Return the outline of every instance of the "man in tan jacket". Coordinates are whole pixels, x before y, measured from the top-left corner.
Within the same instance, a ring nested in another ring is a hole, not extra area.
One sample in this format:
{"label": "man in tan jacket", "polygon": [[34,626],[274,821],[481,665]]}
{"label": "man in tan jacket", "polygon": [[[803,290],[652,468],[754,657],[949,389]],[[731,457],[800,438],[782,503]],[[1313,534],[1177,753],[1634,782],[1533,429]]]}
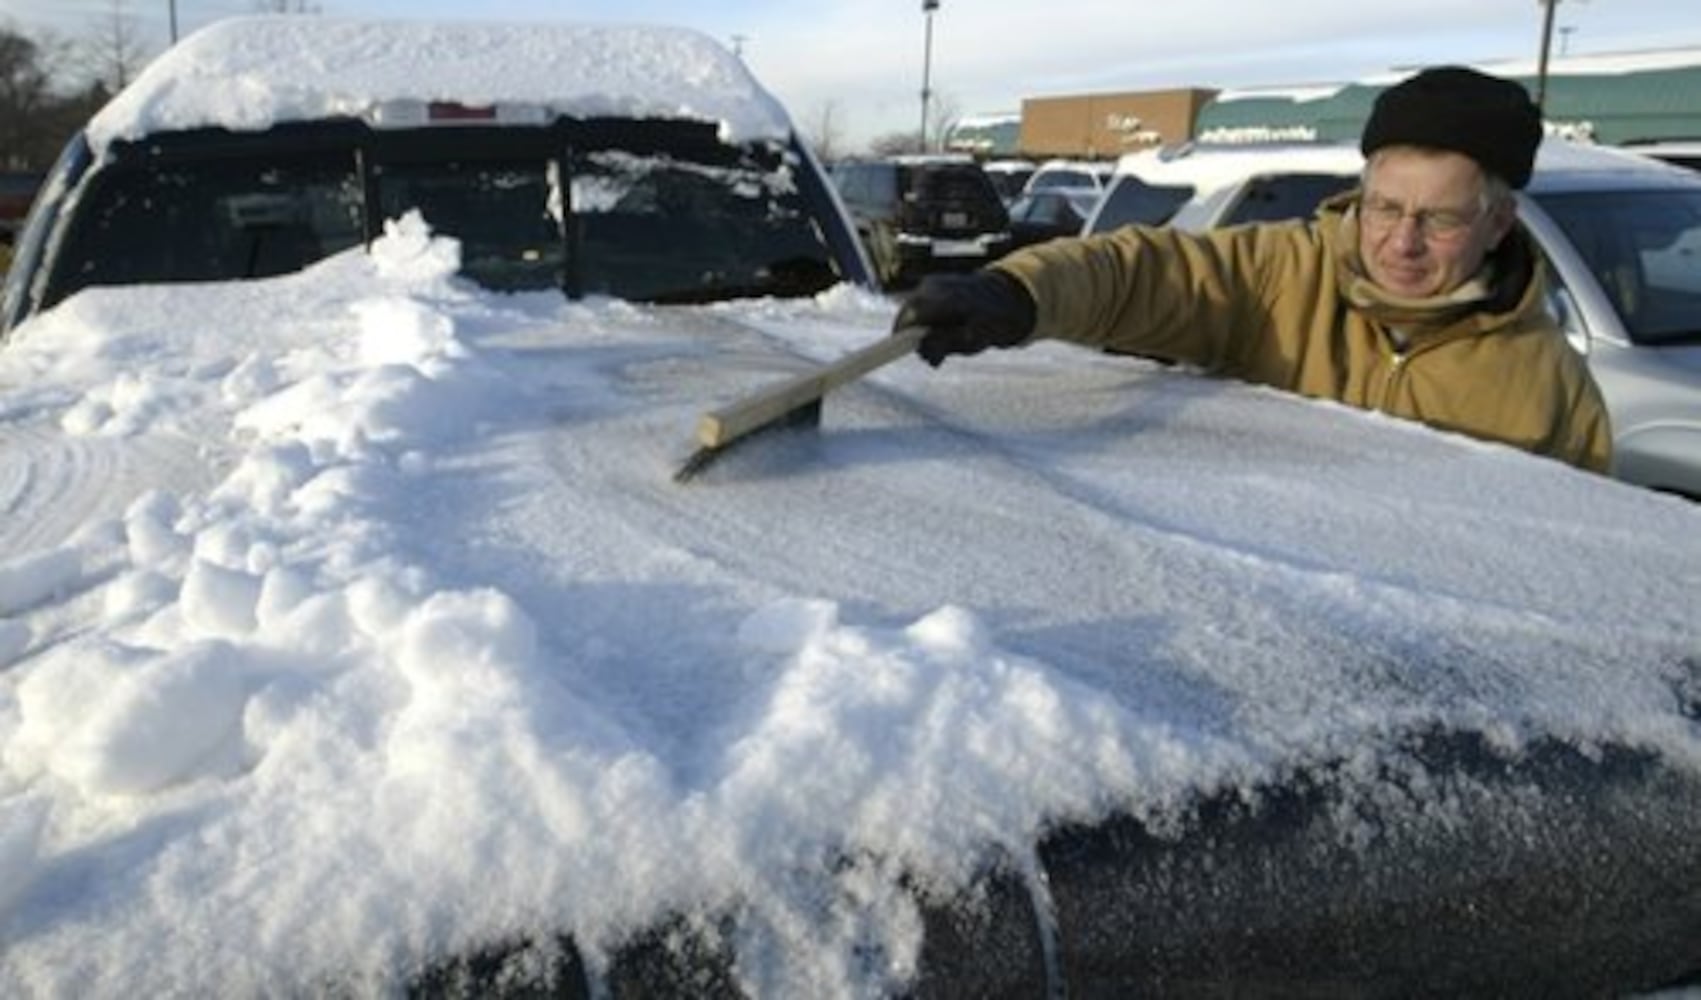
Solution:
{"label": "man in tan jacket", "polygon": [[1544,270],[1530,237],[1517,225],[1512,191],[1528,183],[1542,130],[1539,112],[1518,84],[1456,66],[1421,72],[1379,95],[1360,140],[1367,162],[1359,189],[1324,203],[1312,220],[1235,227],[1199,234],[1143,226],[1026,248],[972,274],[929,276],[900,309],[897,324],[926,327],[917,353],[936,367],[946,356],[1021,345],[1038,336],[1197,365],[1211,372],[1339,401],[1516,447],[1602,473],[1609,468],[1611,436],[1600,390],[1543,305]]}

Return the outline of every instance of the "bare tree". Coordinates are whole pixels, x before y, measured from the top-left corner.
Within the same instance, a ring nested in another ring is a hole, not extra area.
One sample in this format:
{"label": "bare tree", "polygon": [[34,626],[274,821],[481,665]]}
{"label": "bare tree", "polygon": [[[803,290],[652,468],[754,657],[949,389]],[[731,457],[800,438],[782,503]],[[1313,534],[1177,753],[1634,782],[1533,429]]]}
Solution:
{"label": "bare tree", "polygon": [[886,133],[870,139],[869,150],[875,156],[887,156],[911,154],[921,152],[923,145],[916,130]]}
{"label": "bare tree", "polygon": [[55,160],[67,139],[109,95],[97,83],[78,95],[62,88],[55,74],[69,63],[70,44],[51,33],[31,38],[0,22],[0,170],[35,172],[44,171]]}
{"label": "bare tree", "polygon": [[130,82],[150,58],[138,19],[126,11],[126,0],[109,0],[108,13],[97,20],[93,30],[82,42],[87,76],[102,83],[112,92],[120,90]]}
{"label": "bare tree", "polygon": [[841,147],[841,131],[839,123],[839,104],[837,100],[829,99],[817,106],[810,120],[812,124],[804,130],[808,135],[812,146],[818,158],[825,162],[830,162],[843,155],[844,151]]}
{"label": "bare tree", "polygon": [[946,138],[962,118],[960,102],[950,95],[938,95],[932,100],[933,108],[930,119],[929,136],[926,137],[926,149],[936,151],[944,150]]}
{"label": "bare tree", "polygon": [[21,170],[30,167],[28,147],[32,145],[35,124],[51,100],[48,73],[41,63],[39,47],[30,39],[0,27],[0,150],[4,151],[0,169]]}

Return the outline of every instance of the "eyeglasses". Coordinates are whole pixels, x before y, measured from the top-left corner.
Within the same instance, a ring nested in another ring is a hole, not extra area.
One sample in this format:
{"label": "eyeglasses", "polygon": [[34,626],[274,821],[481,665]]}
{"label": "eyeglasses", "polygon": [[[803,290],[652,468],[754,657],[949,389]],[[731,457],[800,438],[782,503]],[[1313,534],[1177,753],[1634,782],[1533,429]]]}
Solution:
{"label": "eyeglasses", "polygon": [[1402,205],[1391,200],[1367,196],[1361,201],[1359,212],[1365,226],[1372,231],[1386,232],[1395,228],[1402,220],[1409,218],[1413,220],[1419,231],[1426,240],[1442,242],[1461,238],[1482,215],[1481,211],[1464,211],[1452,209],[1420,209],[1410,212]]}

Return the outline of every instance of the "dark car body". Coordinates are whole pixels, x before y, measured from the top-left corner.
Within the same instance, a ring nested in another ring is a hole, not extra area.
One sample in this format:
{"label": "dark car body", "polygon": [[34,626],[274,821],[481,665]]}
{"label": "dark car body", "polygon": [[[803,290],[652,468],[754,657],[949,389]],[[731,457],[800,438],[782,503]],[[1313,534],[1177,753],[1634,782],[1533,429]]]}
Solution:
{"label": "dark car body", "polygon": [[1000,256],[1010,247],[1009,219],[997,190],[981,167],[966,155],[923,156],[841,161],[831,168],[832,177],[886,287],[905,287],[926,273],[972,269]]}
{"label": "dark car body", "polygon": [[1079,235],[1100,196],[1099,191],[1087,189],[1050,188],[1025,194],[1016,199],[1009,208],[1013,249],[1058,237]]}

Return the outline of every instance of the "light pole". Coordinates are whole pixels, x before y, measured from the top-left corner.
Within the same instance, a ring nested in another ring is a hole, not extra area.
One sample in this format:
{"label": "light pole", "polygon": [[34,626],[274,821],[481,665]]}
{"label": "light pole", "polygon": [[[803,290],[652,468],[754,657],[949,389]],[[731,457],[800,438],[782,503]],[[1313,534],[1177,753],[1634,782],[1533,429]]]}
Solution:
{"label": "light pole", "polygon": [[939,7],[939,0],[922,0],[922,10],[924,14],[925,24],[924,61],[921,95],[919,146],[921,152],[926,152],[928,145],[928,118],[931,93],[930,80],[933,12]]}
{"label": "light pole", "polygon": [[1538,69],[1537,91],[1535,97],[1535,103],[1538,110],[1545,111],[1545,93],[1547,84],[1549,57],[1556,8],[1560,0],[1539,0],[1544,10]]}
{"label": "light pole", "polygon": [[168,0],[170,31],[170,39],[174,45],[178,39],[177,5],[175,0]]}

